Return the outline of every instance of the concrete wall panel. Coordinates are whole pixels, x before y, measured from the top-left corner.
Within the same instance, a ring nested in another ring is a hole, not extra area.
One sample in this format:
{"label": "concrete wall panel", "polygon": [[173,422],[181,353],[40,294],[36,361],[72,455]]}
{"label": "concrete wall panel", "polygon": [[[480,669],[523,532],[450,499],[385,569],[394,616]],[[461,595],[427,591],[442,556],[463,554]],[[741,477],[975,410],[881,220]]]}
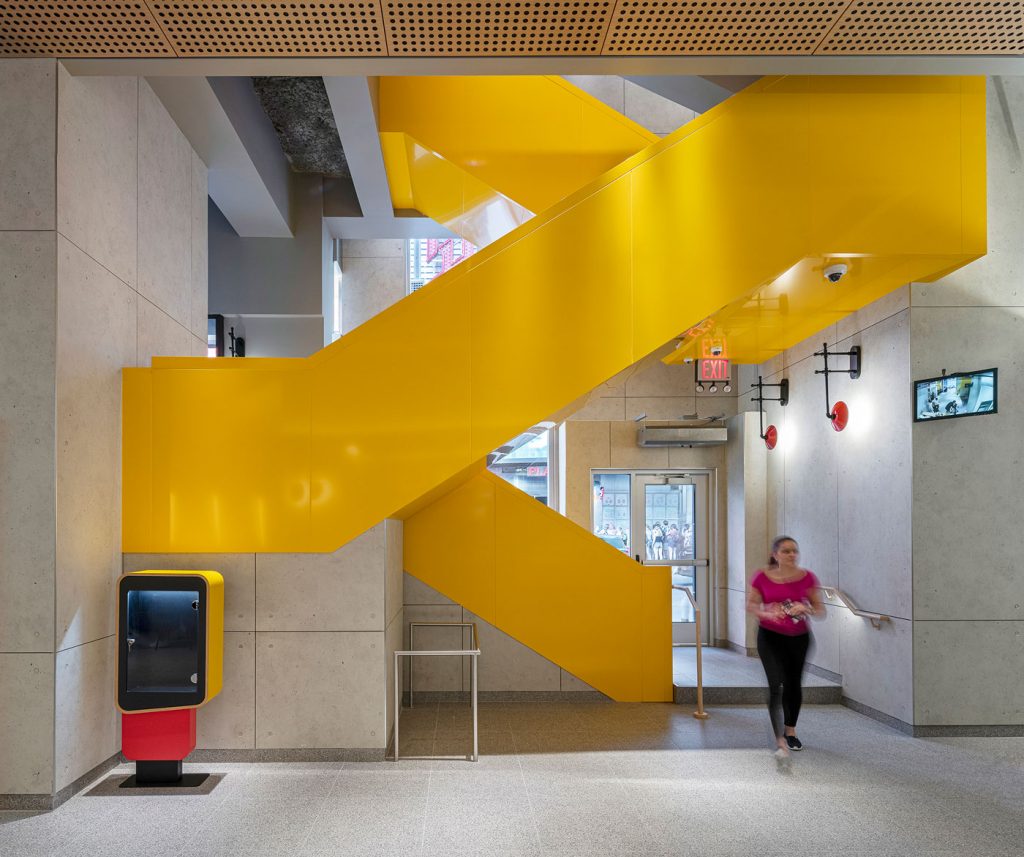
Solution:
{"label": "concrete wall panel", "polygon": [[254,633],[226,632],[224,642],[224,685],[220,694],[197,712],[197,748],[236,749],[255,749],[256,707],[255,701],[256,679],[256,637]]}
{"label": "concrete wall panel", "polygon": [[121,368],[136,363],[137,294],[90,256],[62,236],[58,239],[57,400],[56,640],[58,649],[81,645],[114,634],[114,606],[113,585],[121,570],[120,424]]}
{"label": "concrete wall panel", "polygon": [[873,628],[868,620],[856,616],[840,607],[841,619],[840,644],[840,672],[843,677],[844,695],[906,723],[914,722],[914,650],[912,622],[896,618],[890,623],[884,623],[880,630]]}
{"label": "concrete wall panel", "polygon": [[192,291],[193,153],[186,139],[147,82],[139,80],[138,211],[138,291],[187,330],[192,329],[191,299]]}
{"label": "concrete wall panel", "polygon": [[115,637],[109,636],[58,653],[56,657],[56,721],[55,728],[56,776],[55,789],[60,790],[111,757],[119,748],[119,716],[114,705],[115,671]]}
{"label": "concrete wall panel", "polygon": [[920,725],[1020,725],[1024,720],[1024,685],[1021,681],[1021,666],[1024,662],[1024,621],[981,620],[977,621],[918,621],[914,623],[914,686],[915,722]]}
{"label": "concrete wall panel", "polygon": [[851,416],[850,423],[837,440],[838,473],[838,584],[864,609],[910,619],[912,612],[911,560],[912,448],[907,391],[910,379],[909,311],[900,312],[840,343],[841,351],[860,344],[865,357],[861,378],[854,381],[843,375],[835,376],[834,394],[849,404]]}
{"label": "concrete wall panel", "polygon": [[54,651],[53,612],[55,561],[55,417],[54,413],[56,349],[56,235],[52,232],[0,232],[0,390],[5,391],[0,401],[0,652],[35,652]]}
{"label": "concrete wall panel", "polygon": [[258,631],[382,631],[386,628],[385,604],[385,524],[381,523],[332,554],[256,554],[256,602]]}
{"label": "concrete wall panel", "polygon": [[258,634],[256,697],[257,748],[383,748],[385,744],[385,682],[386,678],[384,632],[266,633]]}
{"label": "concrete wall panel", "polygon": [[54,230],[56,214],[56,99],[57,63],[51,59],[0,60],[0,105],[5,119],[0,129],[0,189],[0,230]]}
{"label": "concrete wall panel", "polygon": [[72,77],[62,66],[58,66],[57,195],[57,230],[123,282],[134,288],[137,282],[138,142],[138,79],[131,77]]}
{"label": "concrete wall panel", "polygon": [[944,367],[951,371],[998,366],[999,414],[932,423],[924,422],[913,425],[914,495],[914,603],[916,619],[1024,619],[1024,576],[1020,574],[1021,542],[1017,523],[1024,518],[1024,496],[1020,489],[1024,452],[1024,435],[1017,428],[1024,420],[1024,314],[1021,307],[916,308],[912,311],[913,377],[936,377]]}
{"label": "concrete wall panel", "polygon": [[0,654],[0,735],[0,794],[50,794],[53,787],[54,733],[54,656],[50,654],[5,654]]}

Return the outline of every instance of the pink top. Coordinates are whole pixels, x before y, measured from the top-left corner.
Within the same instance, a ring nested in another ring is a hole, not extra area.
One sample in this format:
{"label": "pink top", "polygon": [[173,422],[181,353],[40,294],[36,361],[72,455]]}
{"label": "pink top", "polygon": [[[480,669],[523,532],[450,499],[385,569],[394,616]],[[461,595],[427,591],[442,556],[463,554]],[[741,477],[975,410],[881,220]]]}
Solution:
{"label": "pink top", "polygon": [[[783,583],[772,581],[763,570],[758,570],[751,583],[752,588],[759,592],[765,604],[782,603],[788,600],[794,602],[809,602],[808,592],[820,585],[814,573],[807,570],[803,577]],[[774,632],[790,636],[796,636],[808,633],[809,627],[806,616],[792,617],[786,616],[781,621],[765,618],[759,620],[760,626]]]}

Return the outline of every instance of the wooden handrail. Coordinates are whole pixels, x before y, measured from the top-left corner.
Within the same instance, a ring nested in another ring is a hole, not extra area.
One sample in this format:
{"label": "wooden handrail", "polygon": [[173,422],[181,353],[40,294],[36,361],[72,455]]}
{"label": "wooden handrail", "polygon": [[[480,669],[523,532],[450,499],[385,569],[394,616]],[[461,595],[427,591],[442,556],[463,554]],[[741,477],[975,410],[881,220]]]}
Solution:
{"label": "wooden handrail", "polygon": [[707,719],[710,715],[704,710],[703,701],[702,655],[701,612],[689,587],[672,584],[672,589],[684,591],[688,598],[694,611],[695,619],[696,653],[697,683],[697,710],[693,712],[693,716],[698,719]]}

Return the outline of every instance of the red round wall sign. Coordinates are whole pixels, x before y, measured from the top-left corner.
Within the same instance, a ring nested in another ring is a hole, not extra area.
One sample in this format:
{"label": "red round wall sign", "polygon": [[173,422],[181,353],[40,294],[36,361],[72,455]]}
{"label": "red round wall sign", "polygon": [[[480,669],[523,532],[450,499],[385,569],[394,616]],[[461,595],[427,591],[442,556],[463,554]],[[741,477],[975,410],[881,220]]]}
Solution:
{"label": "red round wall sign", "polygon": [[768,450],[774,449],[778,441],[778,429],[773,425],[769,425],[767,429],[766,429],[764,441]]}
{"label": "red round wall sign", "polygon": [[845,402],[841,401],[837,401],[834,406],[832,420],[831,419],[832,426],[836,432],[841,432],[846,428],[849,420],[849,409]]}

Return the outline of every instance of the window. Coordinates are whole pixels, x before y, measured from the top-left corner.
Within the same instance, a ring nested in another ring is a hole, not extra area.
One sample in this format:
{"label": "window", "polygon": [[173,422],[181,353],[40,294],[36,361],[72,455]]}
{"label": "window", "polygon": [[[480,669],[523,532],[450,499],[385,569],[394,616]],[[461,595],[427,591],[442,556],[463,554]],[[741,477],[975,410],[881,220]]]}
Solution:
{"label": "window", "polygon": [[544,429],[539,432],[535,430],[521,435],[511,443],[488,456],[488,469],[508,482],[546,505],[553,505],[551,487],[552,481],[551,430]]}
{"label": "window", "polygon": [[408,277],[407,282],[407,293],[411,294],[477,251],[477,247],[468,241],[459,238],[439,239],[423,239],[417,238],[407,240]]}

